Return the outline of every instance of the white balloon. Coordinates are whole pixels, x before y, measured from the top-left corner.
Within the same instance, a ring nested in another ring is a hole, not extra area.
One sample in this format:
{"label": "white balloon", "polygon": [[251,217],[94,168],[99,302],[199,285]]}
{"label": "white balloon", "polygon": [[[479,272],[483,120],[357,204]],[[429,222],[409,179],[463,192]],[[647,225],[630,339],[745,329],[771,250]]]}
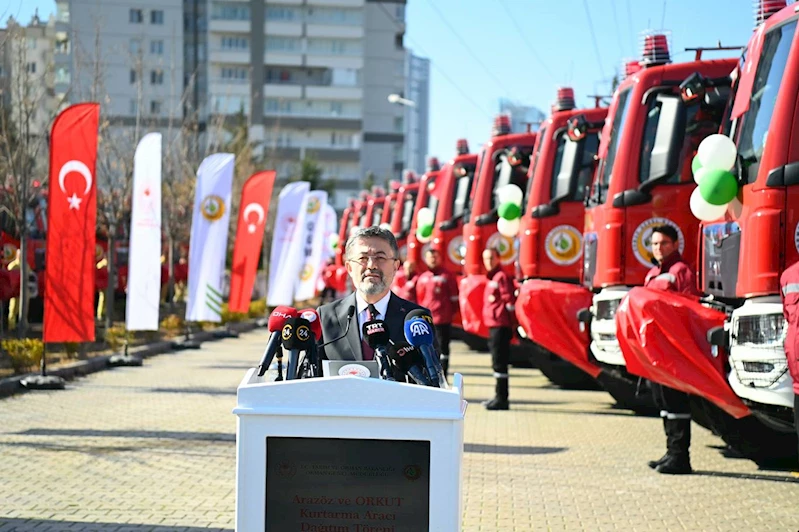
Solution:
{"label": "white balloon", "polygon": [[520,219],[518,218],[514,220],[508,220],[501,218],[497,222],[497,229],[500,234],[509,238],[514,238],[518,233],[520,229]]}
{"label": "white balloon", "polygon": [[727,205],[716,206],[709,203],[703,199],[700,193],[699,187],[697,187],[691,195],[689,204],[691,211],[695,217],[705,222],[709,222],[717,220],[723,217],[727,209]]}
{"label": "white balloon", "polygon": [[432,235],[426,236],[422,236],[418,231],[416,234],[416,238],[418,242],[422,243],[426,243],[430,241],[432,237]]}
{"label": "white balloon", "polygon": [[699,145],[697,154],[700,162],[703,168],[729,170],[735,165],[737,150],[735,144],[729,137],[719,134],[714,134],[705,138]]}
{"label": "white balloon", "polygon": [[742,213],[743,206],[739,199],[736,196],[732,201],[727,204],[729,215],[735,219],[739,219]]}
{"label": "white balloon", "polygon": [[434,214],[432,210],[427,207],[423,207],[418,211],[417,216],[417,225],[421,226],[425,225],[429,225],[433,224],[434,220]]}
{"label": "white balloon", "polygon": [[391,231],[391,225],[388,223],[382,223],[378,226],[382,229],[386,230]]}
{"label": "white balloon", "polygon": [[523,192],[519,186],[512,184],[508,184],[497,190],[498,206],[508,202],[518,205],[521,205],[523,197]]}

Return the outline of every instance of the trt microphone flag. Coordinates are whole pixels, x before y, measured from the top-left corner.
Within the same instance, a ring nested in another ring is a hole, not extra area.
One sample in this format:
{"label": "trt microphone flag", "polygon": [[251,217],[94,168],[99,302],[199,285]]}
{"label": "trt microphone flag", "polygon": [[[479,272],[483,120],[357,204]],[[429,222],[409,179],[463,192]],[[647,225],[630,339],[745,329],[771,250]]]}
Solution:
{"label": "trt microphone flag", "polygon": [[162,137],[160,133],[149,133],[141,139],[136,149],[134,157],[133,188],[128,270],[127,301],[126,306],[126,330],[159,330],[159,311],[161,276],[161,170]]}
{"label": "trt microphone flag", "polygon": [[[290,183],[280,192],[269,264],[269,280],[267,304],[272,307],[283,305],[292,306],[293,302],[295,279],[301,265],[299,258],[296,254],[300,248],[292,250],[292,242],[299,237],[298,228],[302,226],[300,218],[304,218],[305,198],[309,191],[310,183],[301,181]],[[295,268],[289,272],[287,268]]]}
{"label": "trt microphone flag", "polygon": [[188,294],[186,321],[201,321],[220,322],[223,300],[222,289],[230,214],[231,193],[234,165],[234,155],[227,153],[217,153],[204,158],[198,170],[190,240]]}
{"label": "trt microphone flag", "polygon": [[271,198],[276,172],[271,170],[256,173],[249,178],[242,188],[237,230],[234,248],[230,284],[229,311],[244,313],[248,312],[258,263],[261,253],[261,247],[263,242],[264,228]]}
{"label": "trt microphone flag", "polygon": [[321,270],[321,260],[324,244],[324,221],[322,217],[328,197],[327,192],[318,190],[308,193],[304,223],[304,227],[300,228],[301,239],[297,243],[301,249],[299,253],[301,266],[296,282],[295,300],[304,301],[316,296],[316,282]]}
{"label": "trt microphone flag", "polygon": [[99,103],[84,103],[71,106],[60,113],[53,123],[50,142],[50,166],[48,204],[48,227],[46,253],[43,342],[85,342],[94,340],[94,305],[96,206],[95,170],[99,113]]}

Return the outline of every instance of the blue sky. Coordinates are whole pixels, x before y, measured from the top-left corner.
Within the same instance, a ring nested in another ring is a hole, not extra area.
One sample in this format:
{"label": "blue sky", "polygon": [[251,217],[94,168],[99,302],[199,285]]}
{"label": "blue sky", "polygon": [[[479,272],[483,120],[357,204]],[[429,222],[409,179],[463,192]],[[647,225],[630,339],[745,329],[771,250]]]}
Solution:
{"label": "blue sky", "polygon": [[[569,85],[575,89],[578,106],[593,105],[587,94],[609,94],[611,77],[620,69],[622,59],[639,55],[639,32],[651,28],[663,28],[671,31],[672,55],[676,61],[688,61],[694,53],[682,51],[687,47],[714,46],[720,40],[723,45],[745,45],[753,29],[752,0],[408,0],[406,45],[418,55],[431,59],[430,153],[445,161],[454,155],[456,139],[466,137],[474,152],[488,138],[493,117],[498,111],[498,99],[504,97],[548,111],[558,86]],[[0,20],[4,21],[10,13],[27,23],[37,6],[41,17],[45,17],[56,9],[54,0],[0,0]],[[737,52],[715,53],[714,57],[737,55]]]}

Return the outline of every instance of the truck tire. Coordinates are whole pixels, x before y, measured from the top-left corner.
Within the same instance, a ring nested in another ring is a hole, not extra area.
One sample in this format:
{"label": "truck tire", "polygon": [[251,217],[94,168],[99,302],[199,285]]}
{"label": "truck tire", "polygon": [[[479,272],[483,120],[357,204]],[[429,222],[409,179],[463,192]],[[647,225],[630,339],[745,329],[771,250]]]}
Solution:
{"label": "truck tire", "polygon": [[649,382],[643,379],[639,387],[639,378],[626,372],[622,372],[616,369],[602,371],[596,379],[599,383],[616,401],[618,407],[630,410],[639,415],[659,417],[660,411],[655,405]]}
{"label": "truck tire", "polygon": [[579,368],[558,356],[539,346],[536,346],[537,354],[531,356],[531,362],[555,385],[561,388],[569,390],[601,390],[602,388],[595,378],[592,377]]}

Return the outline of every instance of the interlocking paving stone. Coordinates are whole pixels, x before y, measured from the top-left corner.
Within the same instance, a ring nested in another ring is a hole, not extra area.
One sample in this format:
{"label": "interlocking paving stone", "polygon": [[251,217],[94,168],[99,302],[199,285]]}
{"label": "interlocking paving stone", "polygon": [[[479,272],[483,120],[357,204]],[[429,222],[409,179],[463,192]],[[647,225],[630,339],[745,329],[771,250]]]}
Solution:
{"label": "interlocking paving stone", "polygon": [[[232,530],[234,526],[235,482],[235,390],[247,367],[257,364],[268,334],[258,330],[239,339],[205,343],[202,350],[164,355],[146,360],[144,368],[117,368],[68,383],[67,391],[32,393],[0,400],[0,532],[22,531],[145,532]],[[452,368],[465,374],[465,394],[470,403],[466,416],[463,495],[465,531],[587,530],[799,530],[799,476],[790,472],[760,470],[749,460],[723,458],[721,440],[695,424],[693,428],[692,463],[698,474],[681,477],[660,476],[646,467],[646,461],[661,456],[665,445],[661,421],[614,408],[610,396],[600,391],[566,391],[555,388],[537,370],[511,369],[511,411],[487,412],[478,403],[493,394],[489,355],[469,351],[463,343],[453,342]]]}

